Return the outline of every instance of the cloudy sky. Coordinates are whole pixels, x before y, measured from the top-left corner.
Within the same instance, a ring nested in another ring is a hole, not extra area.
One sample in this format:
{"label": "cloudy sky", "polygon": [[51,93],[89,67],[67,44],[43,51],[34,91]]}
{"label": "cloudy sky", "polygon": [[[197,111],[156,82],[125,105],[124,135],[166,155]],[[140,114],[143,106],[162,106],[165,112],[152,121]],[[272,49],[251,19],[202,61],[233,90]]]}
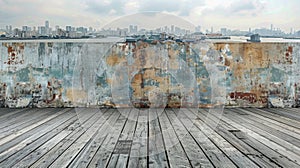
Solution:
{"label": "cloudy sky", "polygon": [[15,27],[19,27],[23,25],[34,26],[43,25],[45,20],[49,20],[51,28],[57,25],[64,26],[68,25],[79,26],[92,26],[96,28],[100,28],[114,20],[121,19],[125,16],[142,12],[147,12],[151,11],[168,13],[177,16],[190,22],[195,25],[201,25],[202,30],[213,28],[218,31],[220,27],[225,27],[233,29],[248,30],[249,27],[254,28],[260,28],[264,27],[269,28],[271,24],[288,32],[293,28],[300,31],[300,16],[299,12],[300,6],[300,0],[52,0],[0,0],[0,29],[9,24]]}

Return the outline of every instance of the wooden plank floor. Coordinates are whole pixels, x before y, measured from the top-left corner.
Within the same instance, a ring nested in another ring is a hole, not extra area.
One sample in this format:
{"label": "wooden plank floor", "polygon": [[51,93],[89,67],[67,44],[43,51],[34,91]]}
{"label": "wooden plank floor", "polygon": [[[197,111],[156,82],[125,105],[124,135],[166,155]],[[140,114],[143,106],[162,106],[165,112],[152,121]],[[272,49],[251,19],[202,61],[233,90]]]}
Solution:
{"label": "wooden plank floor", "polygon": [[207,109],[95,109],[82,108],[76,109],[71,108],[21,109],[8,109],[0,108],[0,167],[60,167],[153,167],[249,167],[300,167],[300,109],[269,109],[241,108],[225,109],[223,113],[211,111]]}

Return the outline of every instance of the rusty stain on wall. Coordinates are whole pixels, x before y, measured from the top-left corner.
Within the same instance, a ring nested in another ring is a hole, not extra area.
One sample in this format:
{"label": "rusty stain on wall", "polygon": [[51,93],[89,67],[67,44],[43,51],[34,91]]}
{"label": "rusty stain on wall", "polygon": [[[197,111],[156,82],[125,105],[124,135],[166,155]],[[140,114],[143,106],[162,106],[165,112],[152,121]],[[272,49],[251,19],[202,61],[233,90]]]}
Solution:
{"label": "rusty stain on wall", "polygon": [[[205,107],[212,106],[215,102],[210,101],[213,90],[211,83],[211,73],[207,65],[206,56],[212,53],[218,53],[214,59],[217,63],[218,67],[225,75],[226,79],[219,79],[219,84],[224,83],[226,87],[226,105],[240,107],[300,107],[300,43],[215,43],[207,48],[199,48],[198,44],[169,42],[163,43],[157,42],[153,44],[144,42],[130,43],[114,43],[50,42],[3,42],[0,46],[0,107],[6,106],[11,107],[24,107],[28,106],[41,107],[103,106],[125,106],[129,104],[119,104],[113,101],[111,89],[114,79],[116,68],[121,65],[128,67],[126,72],[129,82],[128,90],[131,103],[136,107],[149,107],[155,98],[160,98],[162,102],[166,101],[168,107],[178,107],[192,104],[196,99],[192,97],[198,96],[198,106]],[[178,60],[184,60],[195,76],[196,85],[185,92],[189,95],[182,94],[183,87],[180,82],[189,82],[189,78],[182,72],[183,64]],[[176,72],[181,79],[177,79],[170,72]],[[165,105],[162,103],[155,105],[159,107]]]}

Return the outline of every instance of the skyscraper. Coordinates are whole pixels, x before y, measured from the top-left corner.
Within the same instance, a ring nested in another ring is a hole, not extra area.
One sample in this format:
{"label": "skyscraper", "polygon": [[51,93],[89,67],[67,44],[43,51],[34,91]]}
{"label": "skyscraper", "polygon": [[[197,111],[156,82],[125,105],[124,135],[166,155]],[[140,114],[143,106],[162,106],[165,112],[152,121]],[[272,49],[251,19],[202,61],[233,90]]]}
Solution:
{"label": "skyscraper", "polygon": [[273,31],[273,24],[271,24],[271,31]]}
{"label": "skyscraper", "polygon": [[45,21],[45,28],[46,34],[50,34],[50,30],[49,21]]}
{"label": "skyscraper", "polygon": [[70,26],[66,26],[66,30],[67,32],[71,32],[72,31],[72,27]]}
{"label": "skyscraper", "polygon": [[49,29],[49,21],[45,21],[45,25],[46,29]]}

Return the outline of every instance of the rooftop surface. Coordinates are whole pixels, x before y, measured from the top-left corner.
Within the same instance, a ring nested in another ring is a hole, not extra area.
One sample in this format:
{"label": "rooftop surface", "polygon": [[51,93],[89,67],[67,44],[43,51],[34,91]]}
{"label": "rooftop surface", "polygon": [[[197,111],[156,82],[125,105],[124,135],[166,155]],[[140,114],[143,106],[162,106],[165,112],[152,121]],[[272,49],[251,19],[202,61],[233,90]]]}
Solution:
{"label": "rooftop surface", "polygon": [[11,109],[0,108],[0,167],[113,167],[247,167],[300,167],[300,109],[273,109],[241,108],[225,109],[223,113],[210,111],[206,109],[104,109],[78,108]]}

